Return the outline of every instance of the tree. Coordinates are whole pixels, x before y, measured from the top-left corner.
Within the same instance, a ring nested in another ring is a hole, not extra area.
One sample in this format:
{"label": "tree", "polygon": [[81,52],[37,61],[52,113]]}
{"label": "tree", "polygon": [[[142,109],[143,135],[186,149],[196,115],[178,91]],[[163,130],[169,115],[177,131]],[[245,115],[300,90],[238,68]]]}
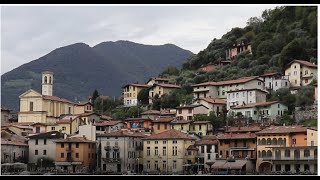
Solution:
{"label": "tree", "polygon": [[281,124],[289,125],[293,125],[295,122],[293,118],[292,118],[285,112],[283,116],[281,118],[279,122]]}
{"label": "tree", "polygon": [[139,93],[137,97],[139,103],[140,101],[141,103],[141,104],[145,105],[149,104],[149,89],[142,89]]}
{"label": "tree", "polygon": [[55,167],[55,163],[53,162],[56,162],[52,159],[47,157],[39,157],[37,160],[37,166],[40,167],[42,166],[42,168],[51,167]]}
{"label": "tree", "polygon": [[313,104],[314,100],[314,87],[310,85],[308,86],[301,87],[297,94],[296,99],[296,106],[304,108],[307,106],[309,106]]}
{"label": "tree", "polygon": [[162,75],[166,75],[165,74],[172,76],[173,75],[179,75],[179,71],[176,67],[172,66],[168,66],[162,73]]}
{"label": "tree", "polygon": [[160,99],[158,94],[155,94],[155,95],[152,100],[153,104],[152,102],[152,109],[155,110],[160,110],[161,103],[161,99]]}
{"label": "tree", "polygon": [[92,95],[92,100],[93,104],[95,101],[99,96],[99,94],[97,90],[95,89]]}
{"label": "tree", "polygon": [[136,106],[134,106],[130,107],[127,111],[126,116],[129,118],[135,118],[140,117],[141,112],[142,114],[142,110],[141,108]]}
{"label": "tree", "polygon": [[115,109],[112,114],[112,118],[118,120],[124,120],[126,117],[126,113],[124,108],[118,108],[120,109]]}
{"label": "tree", "polygon": [[280,57],[279,66],[283,68],[289,63],[293,60],[296,59],[309,59],[308,55],[306,51],[303,47],[301,47],[300,43],[295,39],[285,46],[281,52]]}
{"label": "tree", "polygon": [[278,101],[283,104],[287,106],[288,108],[288,113],[291,115],[295,108],[296,96],[292,94],[291,93],[289,89],[290,88],[281,88],[276,91],[272,91],[270,97],[271,95],[270,101]]}

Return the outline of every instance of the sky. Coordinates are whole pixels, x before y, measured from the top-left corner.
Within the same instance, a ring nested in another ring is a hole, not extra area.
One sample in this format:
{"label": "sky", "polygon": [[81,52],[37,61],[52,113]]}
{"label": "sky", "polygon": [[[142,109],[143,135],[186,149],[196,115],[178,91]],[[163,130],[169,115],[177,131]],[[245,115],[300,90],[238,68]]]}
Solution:
{"label": "sky", "polygon": [[149,45],[159,45],[169,43],[173,44],[196,53],[206,48],[210,41],[215,38],[219,39],[221,36],[235,27],[245,27],[247,20],[251,17],[260,16],[264,10],[276,7],[276,5],[252,5],[247,5],[183,5],[185,6],[177,5],[148,5],[140,6],[134,5],[118,6],[87,6],[62,5],[40,6],[11,6],[3,5],[1,8],[1,75],[26,63],[39,58],[47,54],[57,48],[80,42],[86,43],[92,47],[102,42],[109,41],[126,40]]}

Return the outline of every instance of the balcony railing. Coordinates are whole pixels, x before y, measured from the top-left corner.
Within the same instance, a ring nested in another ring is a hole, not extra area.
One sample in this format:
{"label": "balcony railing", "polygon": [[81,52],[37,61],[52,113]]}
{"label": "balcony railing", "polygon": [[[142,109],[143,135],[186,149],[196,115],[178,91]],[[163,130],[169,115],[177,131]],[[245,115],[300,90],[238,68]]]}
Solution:
{"label": "balcony railing", "polygon": [[113,150],[119,150],[119,146],[113,146]]}
{"label": "balcony railing", "polygon": [[106,163],[120,163],[121,162],[121,158],[102,158],[102,160]]}
{"label": "balcony railing", "polygon": [[104,146],[104,149],[107,151],[111,150],[111,146]]}
{"label": "balcony railing", "polygon": [[274,160],[317,160],[317,156],[311,156],[307,157],[301,156],[300,157],[298,156],[284,157],[278,156],[276,157],[263,157],[263,160],[267,161]]}

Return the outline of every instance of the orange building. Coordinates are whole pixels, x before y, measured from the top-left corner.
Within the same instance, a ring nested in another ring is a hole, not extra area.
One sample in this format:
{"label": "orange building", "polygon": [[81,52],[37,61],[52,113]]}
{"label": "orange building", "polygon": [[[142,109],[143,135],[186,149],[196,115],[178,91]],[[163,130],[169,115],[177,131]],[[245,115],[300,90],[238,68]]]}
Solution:
{"label": "orange building", "polygon": [[175,119],[172,117],[164,117],[160,118],[157,118],[157,119],[153,121],[153,131],[155,134],[163,132],[171,129],[171,125],[170,123]]}
{"label": "orange building", "polygon": [[128,118],[124,120],[127,122],[127,128],[133,130],[150,129],[152,128],[152,120],[147,118]]}
{"label": "orange building", "polygon": [[96,145],[95,141],[92,141],[88,140],[84,137],[72,137],[74,138],[69,138],[56,141],[56,160],[55,164],[57,169],[60,169],[64,171],[71,172],[86,172],[94,170],[95,166],[96,149]]}

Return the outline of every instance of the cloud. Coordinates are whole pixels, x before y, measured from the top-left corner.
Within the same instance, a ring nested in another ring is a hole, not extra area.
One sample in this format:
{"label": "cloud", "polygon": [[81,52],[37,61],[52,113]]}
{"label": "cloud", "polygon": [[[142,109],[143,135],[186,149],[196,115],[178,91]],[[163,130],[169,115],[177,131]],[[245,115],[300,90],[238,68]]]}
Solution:
{"label": "cloud", "polygon": [[196,53],[205,48],[213,38],[219,38],[234,27],[244,27],[249,18],[255,16],[260,16],[263,10],[275,7],[274,5],[265,6],[257,5],[223,6],[219,5],[211,6],[104,6],[7,6],[3,5],[1,9],[1,48],[2,52],[1,57],[1,66],[2,74],[11,70],[25,63],[29,62],[42,56],[59,47],[68,45],[79,42],[83,42],[91,46],[98,44],[104,41],[129,40],[139,43],[155,45],[171,43]]}

